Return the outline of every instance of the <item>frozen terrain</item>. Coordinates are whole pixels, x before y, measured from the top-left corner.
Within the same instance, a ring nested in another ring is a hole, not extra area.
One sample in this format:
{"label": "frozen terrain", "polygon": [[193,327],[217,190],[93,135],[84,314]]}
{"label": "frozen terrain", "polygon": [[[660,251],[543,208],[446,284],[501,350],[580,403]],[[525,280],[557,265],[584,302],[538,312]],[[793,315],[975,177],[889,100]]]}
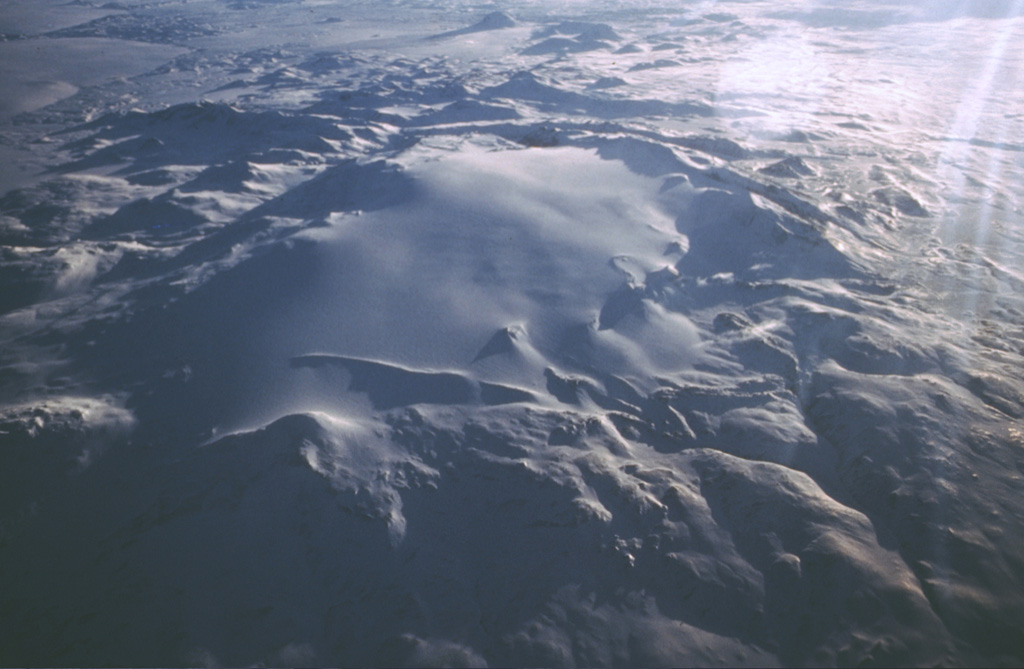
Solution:
{"label": "frozen terrain", "polygon": [[1024,665],[1024,0],[874,1],[462,0],[6,0],[0,13],[0,666],[666,666]]}

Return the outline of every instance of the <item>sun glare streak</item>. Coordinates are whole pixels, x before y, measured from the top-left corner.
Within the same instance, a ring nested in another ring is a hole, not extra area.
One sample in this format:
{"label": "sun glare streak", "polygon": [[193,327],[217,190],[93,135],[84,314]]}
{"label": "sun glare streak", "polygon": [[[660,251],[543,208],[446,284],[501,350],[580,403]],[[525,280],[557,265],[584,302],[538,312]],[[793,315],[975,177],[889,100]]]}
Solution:
{"label": "sun glare streak", "polygon": [[[942,221],[937,232],[946,243],[964,245],[961,249],[971,248],[970,257],[963,259],[967,266],[948,275],[942,283],[943,292],[955,297],[960,314],[979,316],[987,307],[985,297],[989,291],[981,285],[990,281],[987,261],[999,262],[1019,257],[1021,249],[1007,246],[1015,235],[1008,236],[1000,227],[1002,215],[1012,215],[1015,185],[1007,155],[1012,146],[1019,119],[999,109],[1014,109],[1014,97],[1020,97],[1018,51],[1014,46],[1020,42],[1021,22],[1018,18],[992,21],[994,30],[984,56],[976,67],[965,67],[960,77],[973,83],[964,86],[937,165],[937,176],[949,189],[949,200],[955,203]],[[1016,2],[1013,14],[1018,13],[1024,3]],[[1001,199],[1008,211],[1002,212]]]}
{"label": "sun glare streak", "polygon": [[[952,141],[948,141],[944,152],[940,160],[940,166],[950,166],[955,165],[967,159],[973,150],[970,142],[977,139],[990,106],[998,75],[1006,59],[1011,40],[1011,36],[1019,26],[1019,22],[1007,22],[996,34],[979,74],[975,85],[966,89],[960,99],[955,118],[949,132]],[[1006,139],[1006,124],[1001,123],[997,126],[1001,131],[989,140],[998,143]]]}

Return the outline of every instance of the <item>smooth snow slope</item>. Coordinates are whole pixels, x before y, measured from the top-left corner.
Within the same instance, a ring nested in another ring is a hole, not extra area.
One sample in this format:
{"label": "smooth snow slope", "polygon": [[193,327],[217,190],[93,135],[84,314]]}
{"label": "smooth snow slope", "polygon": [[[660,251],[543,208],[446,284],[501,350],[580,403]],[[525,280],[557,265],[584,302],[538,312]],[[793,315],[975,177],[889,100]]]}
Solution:
{"label": "smooth snow slope", "polygon": [[0,666],[312,665],[523,666],[1021,665],[1024,661],[1024,380],[1024,144],[1024,2],[531,2],[248,0],[63,4],[14,0],[0,10],[0,385]]}

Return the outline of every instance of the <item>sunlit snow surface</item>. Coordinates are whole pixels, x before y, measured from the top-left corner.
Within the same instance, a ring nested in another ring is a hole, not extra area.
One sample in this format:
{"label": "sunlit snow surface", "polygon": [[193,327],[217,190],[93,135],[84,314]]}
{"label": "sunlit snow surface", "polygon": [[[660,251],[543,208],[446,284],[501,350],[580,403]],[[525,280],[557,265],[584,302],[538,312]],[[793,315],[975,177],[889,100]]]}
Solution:
{"label": "sunlit snow surface", "polygon": [[1024,660],[1024,2],[733,2],[213,0],[120,2],[9,0],[0,9],[0,666],[337,665],[433,666],[1022,665]]}

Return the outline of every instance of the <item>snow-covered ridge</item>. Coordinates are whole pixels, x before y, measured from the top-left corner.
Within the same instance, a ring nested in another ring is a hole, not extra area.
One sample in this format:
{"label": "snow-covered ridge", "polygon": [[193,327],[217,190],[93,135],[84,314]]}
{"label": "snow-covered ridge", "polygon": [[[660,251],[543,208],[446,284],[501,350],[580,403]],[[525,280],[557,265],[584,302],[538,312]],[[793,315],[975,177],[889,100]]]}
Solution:
{"label": "snow-covered ridge", "polygon": [[[959,48],[968,69],[991,33],[1012,62],[1016,5],[983,14],[971,3],[949,22],[950,42],[933,37],[940,17],[927,8],[867,6],[841,11],[719,2],[716,9],[521,3],[494,13],[416,3],[208,2],[109,8],[45,39],[124,38],[180,45],[189,52],[146,75],[100,85],[2,127],[12,146],[39,128],[46,173],[0,195],[0,631],[0,664],[454,665],[569,666],[1020,664],[1024,602],[1021,514],[1024,316],[1018,152],[1011,133],[1024,119],[984,90],[978,110],[948,108],[957,77],[935,72],[935,89],[909,79],[935,67],[915,49]],[[1019,82],[1002,61],[982,70],[991,82]]]}

